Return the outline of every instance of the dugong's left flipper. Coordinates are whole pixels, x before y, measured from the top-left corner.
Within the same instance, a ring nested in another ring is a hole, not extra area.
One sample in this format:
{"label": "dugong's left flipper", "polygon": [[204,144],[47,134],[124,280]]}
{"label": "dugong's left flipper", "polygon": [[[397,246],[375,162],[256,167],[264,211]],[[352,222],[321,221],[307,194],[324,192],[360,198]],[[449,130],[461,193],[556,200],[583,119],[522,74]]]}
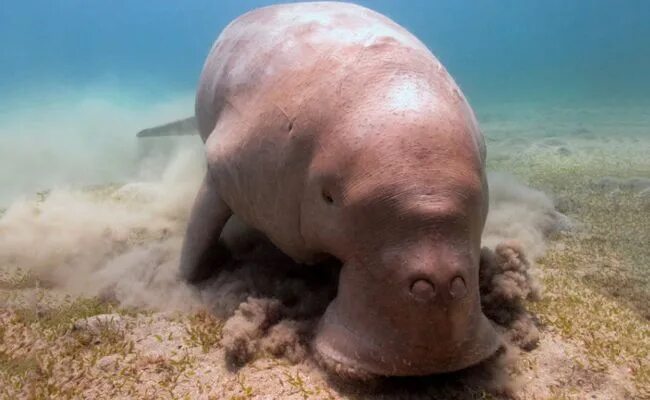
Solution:
{"label": "dugong's left flipper", "polygon": [[180,275],[186,282],[196,283],[207,278],[229,258],[229,252],[225,246],[218,241],[224,226],[233,213],[218,193],[208,170],[200,188],[193,206],[181,254],[180,269]]}

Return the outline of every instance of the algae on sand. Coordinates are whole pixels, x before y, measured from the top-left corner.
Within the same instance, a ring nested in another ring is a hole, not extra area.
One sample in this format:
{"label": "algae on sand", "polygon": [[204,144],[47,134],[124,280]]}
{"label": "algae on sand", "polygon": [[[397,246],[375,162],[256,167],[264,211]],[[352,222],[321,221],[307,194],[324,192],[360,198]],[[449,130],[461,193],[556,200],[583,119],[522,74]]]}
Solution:
{"label": "algae on sand", "polygon": [[[562,136],[563,144],[571,146],[572,154],[567,157],[554,153],[552,148],[530,149],[544,141],[544,136],[525,133],[527,127],[521,126],[528,143],[522,152],[505,156],[511,150],[498,135],[493,151],[497,156],[488,161],[491,168],[507,169],[533,186],[554,195],[557,207],[571,218],[576,225],[573,232],[556,236],[546,254],[539,262],[547,295],[531,307],[547,330],[577,344],[585,352],[587,364],[584,382],[594,382],[606,375],[629,377],[634,385],[633,393],[639,398],[650,397],[650,246],[650,204],[642,194],[645,183],[650,182],[650,160],[647,156],[650,140],[646,126],[617,135],[614,143],[610,142],[611,132],[619,129],[614,110],[604,122],[581,128],[581,133],[588,132],[588,136],[571,132]],[[571,388],[556,388],[556,394],[569,396]]]}

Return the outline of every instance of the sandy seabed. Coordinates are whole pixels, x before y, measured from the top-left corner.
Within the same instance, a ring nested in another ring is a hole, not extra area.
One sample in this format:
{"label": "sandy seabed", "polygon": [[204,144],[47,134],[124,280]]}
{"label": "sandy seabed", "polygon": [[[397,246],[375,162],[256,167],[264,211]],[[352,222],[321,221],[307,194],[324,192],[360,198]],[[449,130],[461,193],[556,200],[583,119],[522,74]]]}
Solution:
{"label": "sandy seabed", "polygon": [[223,273],[195,289],[176,280],[178,256],[188,212],[202,174],[202,157],[197,137],[175,143],[172,157],[146,164],[164,166],[162,174],[138,173],[138,179],[125,183],[55,189],[10,203],[0,218],[0,397],[20,398],[399,399],[437,398],[608,399],[650,398],[650,267],[650,158],[650,115],[642,110],[502,107],[486,110],[479,116],[487,138],[490,193],[490,210],[483,240],[485,248],[481,272],[481,292],[485,311],[498,327],[507,347],[482,365],[458,373],[418,378],[380,379],[354,383],[331,376],[311,356],[308,343],[315,324],[335,292],[336,270],[327,266],[307,270],[291,263],[284,256],[237,224],[230,224],[225,236],[237,255]]}

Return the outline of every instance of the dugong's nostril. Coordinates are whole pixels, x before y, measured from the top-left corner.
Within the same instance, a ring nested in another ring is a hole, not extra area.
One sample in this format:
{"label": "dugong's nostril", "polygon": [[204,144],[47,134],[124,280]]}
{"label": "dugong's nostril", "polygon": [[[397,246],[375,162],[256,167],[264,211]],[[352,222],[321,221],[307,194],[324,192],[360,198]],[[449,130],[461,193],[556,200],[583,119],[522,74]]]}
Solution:
{"label": "dugong's nostril", "polygon": [[411,293],[413,297],[420,301],[428,301],[432,300],[435,296],[435,286],[429,281],[425,279],[417,279],[411,286]]}
{"label": "dugong's nostril", "polygon": [[464,280],[461,276],[456,276],[451,280],[449,288],[450,294],[453,299],[460,299],[464,297],[467,293],[467,288],[466,284]]}

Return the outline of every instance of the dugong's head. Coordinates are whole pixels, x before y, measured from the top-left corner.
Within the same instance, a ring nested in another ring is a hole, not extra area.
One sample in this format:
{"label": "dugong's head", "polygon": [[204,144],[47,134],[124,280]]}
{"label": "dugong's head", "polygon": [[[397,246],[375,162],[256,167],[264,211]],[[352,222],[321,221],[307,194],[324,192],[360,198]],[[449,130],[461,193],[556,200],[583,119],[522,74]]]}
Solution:
{"label": "dugong's head", "polygon": [[339,259],[343,263],[337,294],[320,322],[313,344],[316,353],[326,364],[340,372],[355,375],[422,375],[459,370],[477,363],[494,353],[500,344],[496,333],[481,309],[479,287],[480,242],[488,207],[484,142],[471,109],[453,81],[449,80],[434,87],[425,79],[394,75],[366,94],[319,139],[307,179],[301,213],[301,230],[307,244]]}

